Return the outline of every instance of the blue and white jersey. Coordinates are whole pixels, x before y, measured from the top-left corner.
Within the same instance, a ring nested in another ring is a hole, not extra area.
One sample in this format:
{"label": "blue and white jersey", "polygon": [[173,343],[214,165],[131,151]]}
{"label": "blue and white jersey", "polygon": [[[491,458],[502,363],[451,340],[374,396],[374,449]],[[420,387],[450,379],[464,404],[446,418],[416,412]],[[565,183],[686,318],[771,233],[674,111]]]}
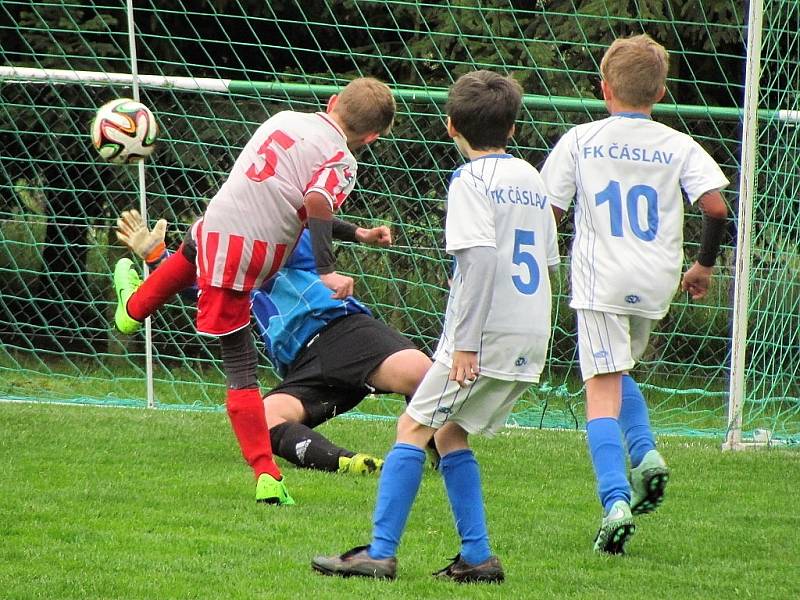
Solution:
{"label": "blue and white jersey", "polygon": [[552,204],[566,211],[575,200],[575,235],[572,247],[571,272],[572,296],[570,305],[574,308],[634,315],[655,319],[665,316],[679,283],[683,258],[684,197],[692,204],[706,192],[724,188],[729,182],[711,156],[689,136],[638,113],[623,113],[572,128],[559,141],[547,159],[542,172]]}
{"label": "blue and white jersey", "polygon": [[[544,365],[551,331],[551,293],[548,266],[559,263],[555,221],[542,178],[536,169],[525,161],[506,154],[484,156],[465,164],[453,173],[448,191],[445,231],[447,253],[474,247],[496,247],[496,269],[494,282],[467,282],[468,285],[491,285],[493,289],[491,305],[482,333],[478,357],[480,373],[498,379],[537,382]],[[444,330],[435,354],[436,359],[451,367],[456,318],[465,307],[461,306],[463,280],[456,263],[445,316]]]}
{"label": "blue and white jersey", "polygon": [[369,309],[351,296],[341,301],[331,298],[332,291],[324,285],[316,271],[316,266],[313,256],[310,233],[305,229],[285,266],[259,288],[251,293],[252,310],[260,330],[268,356],[279,374],[283,376],[300,351],[311,338],[330,322],[340,317],[358,313],[371,315]]}

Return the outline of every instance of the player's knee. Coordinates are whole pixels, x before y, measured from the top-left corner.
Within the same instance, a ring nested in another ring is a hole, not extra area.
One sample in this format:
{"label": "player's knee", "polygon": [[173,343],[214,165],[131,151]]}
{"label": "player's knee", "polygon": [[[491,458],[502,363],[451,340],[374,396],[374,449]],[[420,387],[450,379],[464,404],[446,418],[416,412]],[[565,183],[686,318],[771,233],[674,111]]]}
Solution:
{"label": "player's knee", "polygon": [[436,447],[441,456],[444,456],[455,451],[469,448],[468,439],[468,433],[460,426],[453,422],[448,422],[441,428],[436,433],[434,437]]}
{"label": "player's knee", "polygon": [[275,394],[264,397],[264,405],[266,418],[267,422],[270,427],[286,422],[300,423],[304,422],[306,415],[305,410],[301,402],[296,398],[287,394]]}
{"label": "player's knee", "polygon": [[425,446],[429,440],[433,437],[434,429],[421,424],[416,421],[406,413],[403,413],[398,420],[397,431],[397,441],[412,444],[421,448]]}
{"label": "player's knee", "polygon": [[404,371],[404,380],[403,385],[405,389],[401,392],[407,395],[413,395],[427,372],[430,368],[432,361],[423,353],[419,351],[414,351],[408,358]]}

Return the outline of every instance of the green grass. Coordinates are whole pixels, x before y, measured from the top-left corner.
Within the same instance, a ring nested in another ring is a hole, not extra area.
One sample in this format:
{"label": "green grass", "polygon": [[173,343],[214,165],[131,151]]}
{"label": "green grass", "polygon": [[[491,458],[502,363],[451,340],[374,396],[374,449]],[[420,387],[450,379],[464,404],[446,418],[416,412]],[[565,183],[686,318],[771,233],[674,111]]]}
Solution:
{"label": "green grass", "polygon": [[[589,548],[600,516],[582,434],[511,429],[492,440],[475,439],[475,448],[481,464],[493,547],[505,564],[508,581],[500,587],[465,587],[433,580],[429,575],[457,551],[457,541],[439,475],[427,472],[399,554],[399,580],[388,582],[323,578],[310,571],[309,560],[315,553],[335,553],[368,541],[377,480],[298,470],[286,464],[287,481],[298,506],[278,508],[253,503],[254,483],[241,458],[224,414],[3,403],[0,414],[0,597],[11,599],[320,598],[778,598],[800,598],[800,521],[795,493],[800,476],[800,454],[790,450],[722,454],[716,441],[670,437],[660,441],[674,471],[666,503],[656,514],[638,519],[638,530],[625,557],[596,557]],[[354,449],[384,454],[394,440],[392,423],[337,419],[321,428],[328,436]]]}
{"label": "green grass", "polygon": [[[105,356],[98,360],[43,353],[33,354],[0,346],[0,399],[47,401],[114,406],[144,406],[146,393],[144,370],[131,361],[144,358],[140,356]],[[680,376],[653,376],[644,370],[635,374],[648,401],[654,430],[662,433],[724,437],[727,426],[727,382],[716,379],[703,379]],[[528,427],[581,429],[585,426],[582,384],[576,372],[545,372],[541,384],[532,388],[517,404],[511,418],[512,423]],[[157,365],[154,385],[156,405],[167,408],[191,408],[220,411],[224,400],[224,384],[217,363],[209,361],[186,361],[181,367]],[[756,428],[770,429],[779,438],[796,443],[800,442],[800,404],[792,397],[778,399],[749,399],[743,413],[745,438]],[[381,396],[368,399],[356,409],[365,417],[393,417],[403,408],[401,397]],[[275,376],[265,367],[259,371],[259,380],[265,390],[278,382]]]}

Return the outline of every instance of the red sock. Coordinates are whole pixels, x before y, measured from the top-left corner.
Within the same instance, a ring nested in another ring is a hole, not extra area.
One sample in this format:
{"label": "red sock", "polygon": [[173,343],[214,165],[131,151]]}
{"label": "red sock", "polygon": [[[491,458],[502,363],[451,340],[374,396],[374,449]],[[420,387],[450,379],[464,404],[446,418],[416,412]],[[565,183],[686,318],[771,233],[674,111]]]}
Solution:
{"label": "red sock", "polygon": [[196,268],[194,263],[188,260],[182,252],[182,248],[170,256],[155,269],[129,299],[126,306],[129,316],[138,321],[142,321],[152,314],[178,293],[196,283]]}
{"label": "red sock", "polygon": [[226,407],[234,431],[245,459],[253,469],[256,478],[262,474],[267,473],[276,479],[281,479],[281,471],[273,459],[270,437],[264,410],[264,405],[259,388],[249,388],[247,389],[228,389]]}

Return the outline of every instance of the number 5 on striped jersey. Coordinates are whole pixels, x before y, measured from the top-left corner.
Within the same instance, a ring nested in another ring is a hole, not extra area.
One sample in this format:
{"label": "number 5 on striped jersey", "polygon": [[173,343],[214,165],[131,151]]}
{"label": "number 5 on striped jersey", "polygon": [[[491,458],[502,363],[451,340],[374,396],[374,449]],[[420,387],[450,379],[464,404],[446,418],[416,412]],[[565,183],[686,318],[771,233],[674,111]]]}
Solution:
{"label": "number 5 on striped jersey", "polygon": [[250,179],[256,182],[261,182],[274,175],[277,164],[277,156],[274,150],[270,147],[272,143],[276,143],[285,150],[288,150],[296,141],[281,130],[276,130],[268,136],[258,150],[258,154],[264,158],[264,166],[259,170],[255,163],[252,163],[246,172],[246,176]]}

